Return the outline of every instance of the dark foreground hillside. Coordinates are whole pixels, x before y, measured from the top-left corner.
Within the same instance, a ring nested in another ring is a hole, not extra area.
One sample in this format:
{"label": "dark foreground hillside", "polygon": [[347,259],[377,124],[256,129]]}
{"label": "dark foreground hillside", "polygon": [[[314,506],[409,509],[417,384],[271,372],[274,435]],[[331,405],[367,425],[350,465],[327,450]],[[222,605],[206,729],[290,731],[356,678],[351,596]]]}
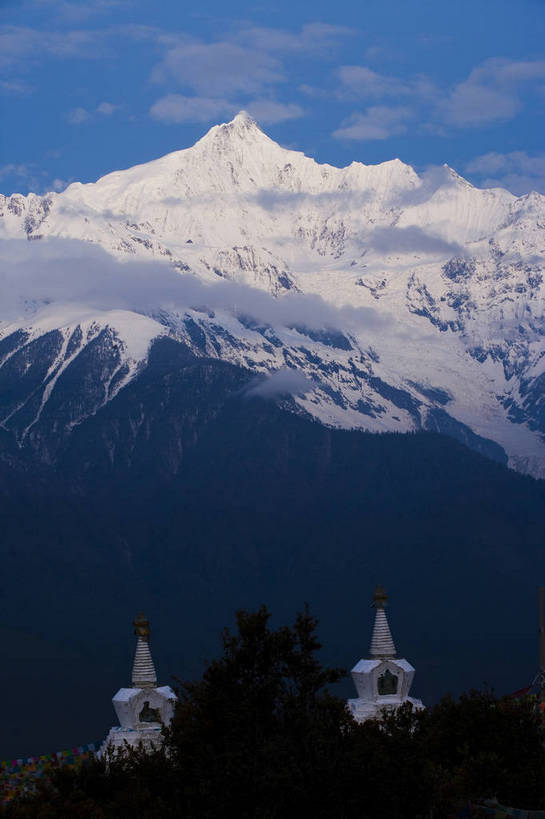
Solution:
{"label": "dark foreground hillside", "polygon": [[[136,748],[106,752],[105,759],[90,758],[78,765],[46,768],[37,780],[29,770],[23,782],[9,775],[0,778],[6,783],[7,803],[0,813],[5,819],[53,819],[76,816],[80,819],[212,819],[219,817],[242,819],[300,817],[322,819],[422,819],[429,817],[531,816],[540,819],[545,802],[545,731],[541,701],[535,696],[498,698],[488,690],[468,692],[457,700],[449,695],[430,708],[414,710],[409,702],[379,719],[355,723],[342,698],[332,695],[329,687],[343,675],[339,669],[323,667],[317,657],[316,621],[307,610],[298,614],[292,627],[269,628],[269,612],[263,606],[254,612],[238,611],[236,629],[223,631],[223,654],[207,665],[201,679],[181,684],[173,718],[163,735],[164,747],[151,752]],[[486,804],[493,793],[496,806],[491,812]],[[496,801],[524,809],[501,809]]]}
{"label": "dark foreground hillside", "polygon": [[432,434],[378,436],[328,429],[261,399],[244,397],[250,374],[225,363],[195,358],[181,345],[165,340],[155,344],[149,367],[93,418],[75,429],[52,465],[15,446],[7,434],[0,437],[1,592],[0,627],[4,657],[0,675],[0,696],[4,704],[0,757],[37,754],[102,738],[114,717],[109,701],[118,686],[128,684],[133,645],[130,621],[143,608],[153,624],[152,646],[160,675],[166,683],[172,673],[185,678],[201,674],[203,660],[217,654],[217,633],[238,608],[269,604],[277,623],[287,621],[307,600],[318,619],[325,662],[348,667],[367,652],[371,626],[369,602],[375,584],[384,583],[391,598],[390,621],[398,650],[416,666],[415,694],[430,702],[445,692],[490,683],[501,693],[526,685],[536,666],[536,586],[544,580],[545,494],[543,484],[516,474],[445,437]]}

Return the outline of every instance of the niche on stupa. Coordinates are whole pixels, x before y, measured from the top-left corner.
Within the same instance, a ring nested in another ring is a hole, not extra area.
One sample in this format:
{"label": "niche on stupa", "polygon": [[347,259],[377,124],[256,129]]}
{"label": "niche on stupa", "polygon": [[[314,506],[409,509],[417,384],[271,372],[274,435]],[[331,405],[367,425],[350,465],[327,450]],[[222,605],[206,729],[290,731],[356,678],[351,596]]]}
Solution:
{"label": "niche on stupa", "polygon": [[382,696],[391,695],[396,695],[398,688],[398,676],[394,674],[387,668],[378,678],[377,685],[378,694]]}
{"label": "niche on stupa", "polygon": [[158,723],[162,722],[160,714],[159,709],[150,707],[150,702],[146,700],[143,707],[138,715],[138,719],[140,723]]}

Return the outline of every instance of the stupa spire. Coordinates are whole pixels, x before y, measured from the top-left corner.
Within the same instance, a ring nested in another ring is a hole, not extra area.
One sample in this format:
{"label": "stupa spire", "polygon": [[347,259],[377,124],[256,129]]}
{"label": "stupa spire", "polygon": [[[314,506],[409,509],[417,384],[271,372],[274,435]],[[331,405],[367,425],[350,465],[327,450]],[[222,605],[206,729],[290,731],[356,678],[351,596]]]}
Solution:
{"label": "stupa spire", "polygon": [[380,584],[375,591],[372,606],[376,608],[375,620],[370,649],[370,656],[374,658],[392,658],[396,657],[396,650],[390,630],[385,610],[387,602],[387,594]]}
{"label": "stupa spire", "polygon": [[149,645],[150,629],[149,622],[145,616],[140,612],[135,619],[133,623],[135,629],[134,633],[138,637],[132,672],[132,685],[136,688],[156,687],[157,683],[157,677]]}

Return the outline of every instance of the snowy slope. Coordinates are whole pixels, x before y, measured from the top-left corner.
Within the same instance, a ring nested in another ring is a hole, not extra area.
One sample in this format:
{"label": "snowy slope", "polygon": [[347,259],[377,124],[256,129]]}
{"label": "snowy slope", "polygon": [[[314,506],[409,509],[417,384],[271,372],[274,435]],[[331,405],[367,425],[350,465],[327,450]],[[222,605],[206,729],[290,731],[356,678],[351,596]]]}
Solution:
{"label": "snowy slope", "polygon": [[[422,177],[398,159],[370,167],[357,162],[339,170],[277,145],[244,113],[230,123],[213,127],[195,146],[133,168],[112,173],[91,184],[75,183],[59,194],[0,197],[0,237],[33,244],[27,255],[36,269],[51,270],[51,242],[69,239],[93,244],[122,262],[125,304],[95,272],[103,266],[98,255],[83,271],[104,297],[82,287],[78,261],[64,279],[66,293],[36,279],[36,296],[22,298],[0,325],[0,383],[15,362],[34,358],[37,338],[60,331],[45,369],[0,408],[0,422],[22,442],[28,439],[52,396],[70,337],[94,340],[89,327],[110,332],[110,361],[98,377],[103,386],[92,402],[85,398],[86,383],[67,424],[80,423],[114,394],[144,366],[151,339],[165,332],[189,344],[198,354],[221,358],[262,374],[288,367],[299,370],[309,379],[295,398],[299,409],[328,424],[374,430],[441,429],[525,472],[545,476],[545,323],[543,312],[545,253],[545,197],[535,194],[517,198],[502,189],[478,190],[447,167]],[[164,269],[178,272],[185,297],[163,285]],[[145,296],[131,302],[131,272],[141,291],[146,278]],[[17,269],[7,281],[17,291]]]}

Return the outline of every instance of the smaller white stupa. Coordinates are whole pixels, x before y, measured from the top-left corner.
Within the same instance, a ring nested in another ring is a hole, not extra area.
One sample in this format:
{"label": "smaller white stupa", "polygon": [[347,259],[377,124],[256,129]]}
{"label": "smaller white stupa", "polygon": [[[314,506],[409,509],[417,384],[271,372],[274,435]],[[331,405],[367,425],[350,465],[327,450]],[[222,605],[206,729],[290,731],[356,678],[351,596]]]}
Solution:
{"label": "smaller white stupa", "polygon": [[148,620],[140,612],[134,622],[137,643],[132,673],[132,688],[120,688],[112,700],[120,725],[111,729],[99,752],[99,756],[109,749],[126,748],[126,743],[133,748],[141,744],[147,750],[159,747],[163,742],[162,728],[170,723],[173,717],[176,695],[170,686],[157,686],[157,679],[149,644],[150,629]]}
{"label": "smaller white stupa", "polygon": [[417,709],[425,708],[420,700],[410,697],[409,693],[415,673],[414,667],[405,659],[398,659],[385,611],[387,596],[383,588],[379,585],[375,592],[372,606],[376,608],[375,621],[370,650],[370,659],[360,659],[351,672],[352,677],[359,697],[347,701],[348,707],[355,719],[359,722],[380,716],[383,709],[393,710],[408,701]]}

